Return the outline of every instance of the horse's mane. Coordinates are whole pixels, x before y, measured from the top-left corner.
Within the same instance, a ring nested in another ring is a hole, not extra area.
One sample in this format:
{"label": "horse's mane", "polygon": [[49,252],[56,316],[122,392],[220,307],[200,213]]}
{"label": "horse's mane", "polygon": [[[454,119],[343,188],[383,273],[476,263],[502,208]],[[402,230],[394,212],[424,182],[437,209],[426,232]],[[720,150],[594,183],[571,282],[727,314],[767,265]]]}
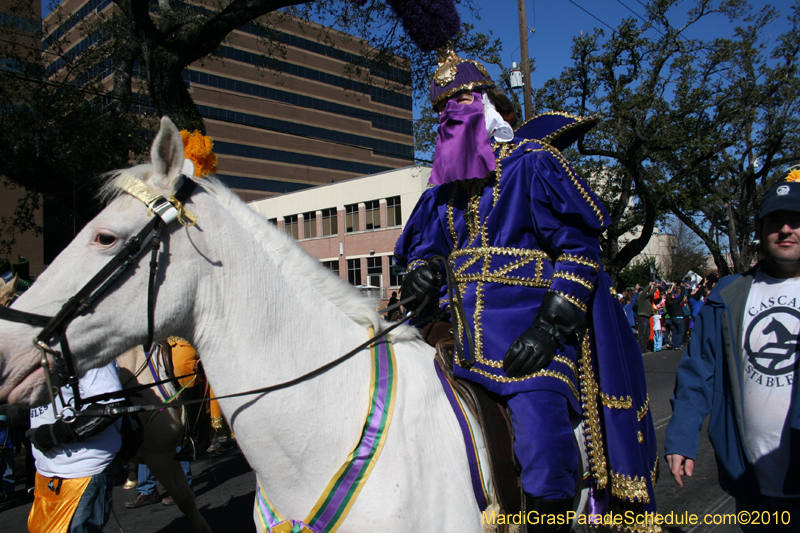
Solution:
{"label": "horse's mane", "polygon": [[[262,246],[271,248],[294,267],[294,271],[300,275],[320,293],[352,320],[366,328],[372,326],[376,332],[385,329],[386,324],[374,308],[377,300],[366,298],[346,281],[335,275],[294,241],[291,237],[247,205],[218,179],[211,177],[205,177],[196,181],[204,191],[216,198],[241,226],[252,234]],[[122,173],[132,174],[146,182],[154,173],[153,165],[139,165],[129,169],[110,173],[109,178],[99,194],[107,202],[124,193],[117,185],[119,177]],[[416,339],[420,338],[415,328],[401,326],[392,332],[392,338],[397,341]]]}

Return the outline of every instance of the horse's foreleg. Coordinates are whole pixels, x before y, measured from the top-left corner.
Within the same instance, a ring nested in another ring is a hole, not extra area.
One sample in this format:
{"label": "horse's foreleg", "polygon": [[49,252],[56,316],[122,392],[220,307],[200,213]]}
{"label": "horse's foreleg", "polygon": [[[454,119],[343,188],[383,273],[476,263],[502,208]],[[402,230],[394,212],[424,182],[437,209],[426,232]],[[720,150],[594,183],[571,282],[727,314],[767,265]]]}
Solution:
{"label": "horse's foreleg", "polygon": [[174,459],[169,453],[147,456],[147,464],[157,480],[161,482],[178,507],[186,515],[196,533],[211,533],[211,529],[199,512],[196,505],[194,493],[190,486],[179,462]]}

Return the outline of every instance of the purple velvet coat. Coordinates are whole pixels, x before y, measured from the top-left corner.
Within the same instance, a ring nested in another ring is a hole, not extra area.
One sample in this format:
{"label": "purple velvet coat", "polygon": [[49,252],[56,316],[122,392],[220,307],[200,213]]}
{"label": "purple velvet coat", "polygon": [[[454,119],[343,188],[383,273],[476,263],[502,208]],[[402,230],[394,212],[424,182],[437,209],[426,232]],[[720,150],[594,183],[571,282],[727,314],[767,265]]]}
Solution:
{"label": "purple velvet coat", "polygon": [[[610,223],[608,212],[589,186],[575,173],[560,151],[593,127],[595,121],[552,112],[535,118],[519,128],[515,141],[497,146],[497,171],[480,180],[462,180],[425,190],[397,243],[395,253],[410,271],[437,254],[448,259],[464,301],[465,317],[458,317],[455,330],[469,359],[471,349],[464,330],[469,329],[474,337],[474,366],[454,364],[455,375],[478,382],[492,391],[505,396],[532,390],[551,390],[563,394],[584,419],[593,473],[594,497],[598,512],[612,508],[656,509],[652,485],[657,472],[657,452],[641,353],[601,262],[597,234]],[[501,364],[509,346],[531,324],[547,290],[558,292],[586,312],[588,329],[568,341],[545,369],[529,376],[507,378]],[[432,320],[450,316],[447,284],[422,320]]]}

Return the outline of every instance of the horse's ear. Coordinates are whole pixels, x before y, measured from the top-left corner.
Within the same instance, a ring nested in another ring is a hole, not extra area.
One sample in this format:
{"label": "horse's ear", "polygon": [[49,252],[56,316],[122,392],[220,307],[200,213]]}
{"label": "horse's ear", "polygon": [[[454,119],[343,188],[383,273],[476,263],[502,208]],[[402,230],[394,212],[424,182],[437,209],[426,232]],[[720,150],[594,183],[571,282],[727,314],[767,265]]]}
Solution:
{"label": "horse's ear", "polygon": [[[0,286],[0,305],[6,306],[10,304],[14,297],[18,278],[16,274],[15,274],[11,281]],[[4,280],[0,279],[0,283]]]}
{"label": "horse's ear", "polygon": [[175,185],[180,175],[184,159],[184,147],[180,133],[172,121],[166,116],[161,119],[160,130],[156,136],[151,149],[151,158],[155,170],[154,185],[158,188],[174,193]]}

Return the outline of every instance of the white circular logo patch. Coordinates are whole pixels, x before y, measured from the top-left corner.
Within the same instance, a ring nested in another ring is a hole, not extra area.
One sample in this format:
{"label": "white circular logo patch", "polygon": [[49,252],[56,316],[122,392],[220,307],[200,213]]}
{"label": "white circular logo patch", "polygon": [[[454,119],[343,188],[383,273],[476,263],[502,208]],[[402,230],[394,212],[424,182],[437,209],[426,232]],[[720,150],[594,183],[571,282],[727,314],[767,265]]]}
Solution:
{"label": "white circular logo patch", "polygon": [[788,195],[790,191],[790,187],[787,185],[783,185],[779,187],[778,187],[775,193],[779,196],[783,196]]}

